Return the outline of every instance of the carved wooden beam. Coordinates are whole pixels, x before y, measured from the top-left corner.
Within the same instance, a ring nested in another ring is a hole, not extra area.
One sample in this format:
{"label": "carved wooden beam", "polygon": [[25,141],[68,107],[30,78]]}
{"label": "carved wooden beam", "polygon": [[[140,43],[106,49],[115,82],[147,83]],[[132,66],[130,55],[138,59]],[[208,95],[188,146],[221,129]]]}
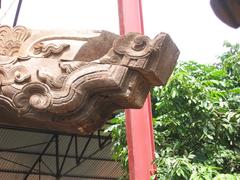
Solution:
{"label": "carved wooden beam", "polygon": [[143,104],[148,93],[151,87],[158,85],[164,85],[167,81],[172,72],[179,54],[177,47],[167,34],[161,33],[152,40],[146,36],[135,33],[130,33],[125,36],[119,36],[106,31],[65,32],[49,31],[39,31],[29,30],[24,27],[20,26],[13,28],[6,26],[0,26],[0,33],[0,123],[15,126],[37,128],[81,134],[91,133],[102,126],[116,110],[130,108],[140,108]]}

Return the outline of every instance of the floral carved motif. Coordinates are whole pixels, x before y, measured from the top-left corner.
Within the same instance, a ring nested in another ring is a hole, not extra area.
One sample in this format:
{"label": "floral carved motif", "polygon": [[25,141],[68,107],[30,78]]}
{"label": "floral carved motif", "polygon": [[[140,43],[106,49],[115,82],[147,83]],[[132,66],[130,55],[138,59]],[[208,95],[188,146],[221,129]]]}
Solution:
{"label": "floral carved motif", "polygon": [[18,51],[23,42],[30,36],[30,32],[24,27],[22,26],[18,26],[14,28],[12,28],[8,26],[1,26],[0,29],[0,55],[11,56],[15,55]]}
{"label": "floral carved motif", "polygon": [[119,36],[109,32],[105,31],[66,32],[48,31],[35,31],[20,27],[11,28],[3,25],[0,29],[0,111],[3,115],[0,118],[0,123],[24,127],[43,128],[51,130],[82,134],[90,133],[101,127],[112,115],[117,109],[136,108],[141,108],[151,87],[158,85],[164,85],[167,81],[172,72],[179,54],[177,47],[167,34],[161,33],[152,40],[146,36],[136,33],[130,33],[125,36]]}

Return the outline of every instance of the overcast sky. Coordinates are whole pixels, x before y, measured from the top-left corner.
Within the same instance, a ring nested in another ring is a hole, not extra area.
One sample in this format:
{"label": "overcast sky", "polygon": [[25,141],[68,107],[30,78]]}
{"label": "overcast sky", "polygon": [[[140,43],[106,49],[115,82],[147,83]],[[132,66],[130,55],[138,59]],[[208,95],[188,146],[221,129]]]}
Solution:
{"label": "overcast sky", "polygon": [[[240,42],[240,30],[231,28],[221,22],[214,14],[209,5],[209,0],[143,0],[143,10],[145,34],[153,38],[157,33],[162,32],[169,33],[181,51],[180,60],[196,60],[203,63],[210,63],[216,61],[216,57],[223,52],[222,46],[225,39],[231,42]],[[42,0],[38,1],[34,0],[23,0],[22,8],[20,14],[18,24],[27,26],[27,27],[35,29],[69,29],[73,30],[90,29],[103,29],[118,33],[118,23],[117,0]],[[0,11],[0,23],[5,24],[12,25],[13,20],[18,0],[2,0],[2,8]]]}

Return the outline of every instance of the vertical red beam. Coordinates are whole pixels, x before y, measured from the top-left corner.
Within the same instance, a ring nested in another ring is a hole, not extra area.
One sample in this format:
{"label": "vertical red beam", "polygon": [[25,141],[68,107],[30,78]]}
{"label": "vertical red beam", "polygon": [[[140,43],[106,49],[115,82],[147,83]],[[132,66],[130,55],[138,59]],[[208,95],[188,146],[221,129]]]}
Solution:
{"label": "vertical red beam", "polygon": [[[126,120],[127,142],[128,143],[129,171],[130,180],[149,180],[154,171],[154,167],[152,163],[154,159],[154,154],[155,148],[153,134],[152,116],[151,103],[151,99],[149,95],[144,105],[141,109],[135,110],[130,109],[125,111]],[[122,35],[131,32],[135,32],[144,33],[143,23],[142,10],[141,0],[118,0],[119,17],[120,27],[120,32]]]}

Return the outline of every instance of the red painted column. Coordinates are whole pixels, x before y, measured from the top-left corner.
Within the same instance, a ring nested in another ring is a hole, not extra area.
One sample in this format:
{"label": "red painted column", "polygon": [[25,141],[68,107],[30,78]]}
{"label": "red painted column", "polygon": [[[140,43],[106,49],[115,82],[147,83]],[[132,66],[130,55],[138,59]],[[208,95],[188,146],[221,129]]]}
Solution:
{"label": "red painted column", "polygon": [[[130,180],[149,180],[155,169],[152,163],[154,159],[154,154],[155,148],[153,134],[152,116],[151,103],[151,99],[149,95],[144,105],[141,109],[134,110],[130,109],[125,111],[126,119],[127,141],[128,145],[129,171]],[[122,35],[131,32],[135,32],[144,33],[143,24],[142,11],[141,0],[118,0],[119,15],[120,27],[120,32]]]}

